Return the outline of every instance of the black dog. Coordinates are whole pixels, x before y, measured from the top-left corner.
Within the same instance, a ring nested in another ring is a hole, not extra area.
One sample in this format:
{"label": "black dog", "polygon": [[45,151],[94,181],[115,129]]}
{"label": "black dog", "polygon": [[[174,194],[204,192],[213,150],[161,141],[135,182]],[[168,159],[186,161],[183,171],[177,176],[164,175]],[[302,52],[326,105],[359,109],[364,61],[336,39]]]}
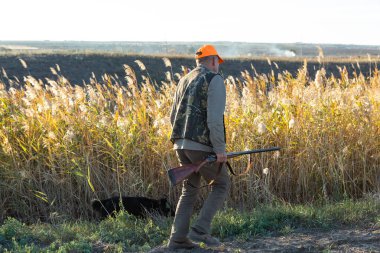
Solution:
{"label": "black dog", "polygon": [[[166,216],[174,216],[175,213],[172,207],[165,197],[159,200],[151,199],[144,197],[120,197],[118,196],[107,199],[101,200],[92,200],[92,208],[100,214],[101,218],[104,218],[110,215],[114,216],[116,212],[118,212],[123,209],[128,212],[128,213],[138,217],[145,217],[150,214],[158,214]],[[122,204],[122,206],[119,205]]]}

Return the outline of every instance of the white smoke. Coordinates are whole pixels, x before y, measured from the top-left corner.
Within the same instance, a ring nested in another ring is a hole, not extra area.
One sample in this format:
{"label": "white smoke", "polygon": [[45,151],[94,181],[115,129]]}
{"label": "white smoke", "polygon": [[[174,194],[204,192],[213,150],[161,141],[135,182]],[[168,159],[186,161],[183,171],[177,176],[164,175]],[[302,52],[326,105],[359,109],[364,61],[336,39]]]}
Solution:
{"label": "white smoke", "polygon": [[283,49],[275,45],[269,44],[253,44],[249,46],[243,45],[239,45],[233,46],[231,43],[231,46],[227,46],[221,47],[219,51],[222,56],[227,57],[234,57],[249,56],[247,57],[258,56],[290,57],[294,57],[297,55],[296,54],[293,50]]}
{"label": "white smoke", "polygon": [[284,51],[286,57],[295,57],[296,55],[294,51],[286,50],[285,49],[285,53]]}
{"label": "white smoke", "polygon": [[270,48],[269,49],[269,55],[273,56],[284,57],[295,57],[296,55],[294,51],[281,49],[274,47]]}

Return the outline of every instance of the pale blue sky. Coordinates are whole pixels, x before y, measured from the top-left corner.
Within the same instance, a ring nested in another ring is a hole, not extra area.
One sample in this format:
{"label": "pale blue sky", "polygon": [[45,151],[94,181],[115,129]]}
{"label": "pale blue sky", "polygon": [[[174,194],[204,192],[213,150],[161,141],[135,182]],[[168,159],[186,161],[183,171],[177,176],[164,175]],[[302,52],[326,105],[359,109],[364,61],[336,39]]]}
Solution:
{"label": "pale blue sky", "polygon": [[0,40],[76,40],[99,41],[235,41],[258,42],[275,42],[338,43],[380,45],[380,0],[321,0],[317,1],[287,0],[251,0],[190,0],[186,1],[176,0],[60,0],[0,0]]}

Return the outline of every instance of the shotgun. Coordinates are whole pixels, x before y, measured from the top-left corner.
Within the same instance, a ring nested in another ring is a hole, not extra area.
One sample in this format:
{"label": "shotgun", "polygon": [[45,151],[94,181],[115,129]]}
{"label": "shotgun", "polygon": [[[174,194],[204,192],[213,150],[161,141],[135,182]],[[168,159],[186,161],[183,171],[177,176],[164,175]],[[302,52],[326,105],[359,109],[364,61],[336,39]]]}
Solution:
{"label": "shotgun", "polygon": [[[186,178],[191,174],[195,172],[198,172],[200,168],[206,164],[206,163],[215,162],[217,159],[216,155],[209,155],[202,161],[196,164],[187,164],[174,168],[172,168],[167,171],[168,175],[170,181],[172,186],[176,185]],[[231,152],[227,153],[227,159],[232,158],[243,155],[257,153],[273,151],[277,151],[281,149],[282,148],[276,147],[271,147],[273,148],[260,149],[243,151],[235,152]]]}

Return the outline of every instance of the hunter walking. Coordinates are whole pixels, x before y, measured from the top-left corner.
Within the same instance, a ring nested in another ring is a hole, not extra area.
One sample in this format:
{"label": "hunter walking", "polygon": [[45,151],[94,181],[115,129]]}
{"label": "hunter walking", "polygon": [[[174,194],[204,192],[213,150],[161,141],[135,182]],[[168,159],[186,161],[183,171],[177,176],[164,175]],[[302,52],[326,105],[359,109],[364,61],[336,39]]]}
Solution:
{"label": "hunter walking", "polygon": [[[171,115],[172,132],[171,139],[178,158],[181,165],[195,163],[202,161],[210,154],[217,154],[217,163],[209,163],[204,166],[196,173],[191,174],[183,183],[181,196],[178,203],[168,245],[169,249],[190,249],[198,246],[193,242],[202,242],[209,246],[219,246],[221,242],[216,238],[211,236],[210,231],[211,223],[218,209],[222,207],[230,188],[230,178],[225,165],[227,160],[226,149],[226,142],[224,120],[224,114],[226,102],[226,91],[223,79],[219,73],[219,64],[224,62],[212,45],[205,45],[198,49],[195,56],[197,67],[180,80],[174,97]],[[201,184],[201,178],[205,179],[208,183],[212,182],[210,191],[194,223],[190,228],[190,221]]]}

